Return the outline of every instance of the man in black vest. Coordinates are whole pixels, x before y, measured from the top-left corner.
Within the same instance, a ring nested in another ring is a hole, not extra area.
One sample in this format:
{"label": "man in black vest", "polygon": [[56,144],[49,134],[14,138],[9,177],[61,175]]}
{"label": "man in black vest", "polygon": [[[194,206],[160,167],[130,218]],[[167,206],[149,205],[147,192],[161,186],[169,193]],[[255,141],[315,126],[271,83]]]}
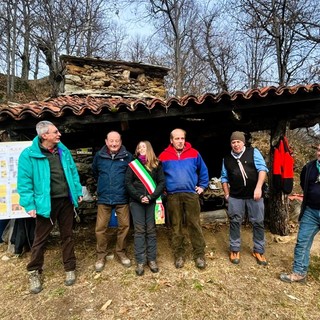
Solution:
{"label": "man in black vest", "polygon": [[230,261],[235,264],[240,263],[240,247],[241,243],[240,232],[241,226],[247,208],[249,221],[253,224],[253,255],[256,259],[258,264],[263,265],[267,265],[267,261],[264,255],[265,247],[264,222],[264,201],[262,197],[262,187],[268,171],[265,161],[257,148],[245,147],[245,135],[241,132],[237,131],[232,133],[230,139],[232,152],[223,159],[221,176],[221,180],[226,200],[228,201],[228,214],[230,222]]}

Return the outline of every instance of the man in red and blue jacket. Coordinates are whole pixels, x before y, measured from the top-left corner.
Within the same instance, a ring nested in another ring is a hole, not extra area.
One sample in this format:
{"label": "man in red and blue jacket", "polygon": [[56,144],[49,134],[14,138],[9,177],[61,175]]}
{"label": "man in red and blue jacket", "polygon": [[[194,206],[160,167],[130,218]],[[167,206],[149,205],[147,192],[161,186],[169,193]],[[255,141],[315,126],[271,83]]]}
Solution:
{"label": "man in red and blue jacket", "polygon": [[199,152],[193,148],[190,143],[185,141],[186,137],[186,132],[181,129],[174,129],[170,135],[170,145],[160,154],[159,158],[162,162],[164,174],[166,179],[167,207],[168,214],[171,222],[173,235],[172,236],[172,243],[174,252],[176,268],[182,268],[184,264],[186,248],[185,247],[185,237],[182,231],[182,226],[185,219],[189,235],[193,248],[193,257],[195,261],[195,266],[203,270],[206,266],[204,255],[205,243],[200,223],[200,207],[199,196],[208,185],[209,181],[208,169]]}

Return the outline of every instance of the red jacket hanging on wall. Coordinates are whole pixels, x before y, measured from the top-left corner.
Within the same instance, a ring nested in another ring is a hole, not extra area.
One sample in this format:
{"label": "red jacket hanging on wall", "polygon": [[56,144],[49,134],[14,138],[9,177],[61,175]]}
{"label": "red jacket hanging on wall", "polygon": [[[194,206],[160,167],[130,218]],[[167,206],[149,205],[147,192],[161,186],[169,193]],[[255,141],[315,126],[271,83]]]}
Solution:
{"label": "red jacket hanging on wall", "polygon": [[292,156],[292,152],[289,146],[288,141],[286,137],[281,137],[274,151],[273,170],[273,186],[277,192],[282,192],[286,194],[290,194],[293,190],[294,170],[294,160]]}

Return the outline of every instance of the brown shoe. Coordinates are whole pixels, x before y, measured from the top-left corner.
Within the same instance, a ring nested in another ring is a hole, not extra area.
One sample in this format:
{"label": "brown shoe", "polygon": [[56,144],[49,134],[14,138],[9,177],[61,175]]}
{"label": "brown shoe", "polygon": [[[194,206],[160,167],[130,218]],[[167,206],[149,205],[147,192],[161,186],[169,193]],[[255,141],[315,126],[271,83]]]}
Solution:
{"label": "brown shoe", "polygon": [[302,275],[295,273],[287,274],[284,273],[280,274],[280,280],[284,282],[291,283],[295,282],[302,283],[306,283],[306,275]]}
{"label": "brown shoe", "polygon": [[67,271],[66,273],[65,284],[66,286],[70,286],[74,284],[76,280],[75,272],[74,270],[72,271]]}
{"label": "brown shoe", "polygon": [[40,275],[38,271],[39,270],[28,271],[29,276],[30,290],[31,293],[35,294],[39,293],[42,289],[42,287],[40,279]]}
{"label": "brown shoe", "polygon": [[149,269],[150,267],[151,272],[155,273],[159,272],[159,269],[157,264],[156,261],[149,261],[148,263]]}
{"label": "brown shoe", "polygon": [[199,257],[195,260],[195,264],[197,268],[201,269],[205,269],[206,265],[206,262],[204,258],[203,257]]}
{"label": "brown shoe", "polygon": [[102,272],[104,268],[105,264],[105,260],[103,257],[102,259],[98,259],[95,264],[95,271],[98,272]]}
{"label": "brown shoe", "polygon": [[184,265],[184,258],[182,257],[178,257],[175,261],[175,267],[178,268],[182,268]]}
{"label": "brown shoe", "polygon": [[230,258],[231,263],[235,264],[239,264],[240,262],[240,252],[232,251],[230,253],[229,259]]}
{"label": "brown shoe", "polygon": [[253,252],[253,256],[255,257],[258,264],[261,265],[266,266],[268,263],[264,255],[256,252]]}
{"label": "brown shoe", "polygon": [[129,267],[131,266],[131,262],[129,258],[125,255],[127,254],[121,253],[120,254],[119,252],[118,257],[121,263],[124,267]]}

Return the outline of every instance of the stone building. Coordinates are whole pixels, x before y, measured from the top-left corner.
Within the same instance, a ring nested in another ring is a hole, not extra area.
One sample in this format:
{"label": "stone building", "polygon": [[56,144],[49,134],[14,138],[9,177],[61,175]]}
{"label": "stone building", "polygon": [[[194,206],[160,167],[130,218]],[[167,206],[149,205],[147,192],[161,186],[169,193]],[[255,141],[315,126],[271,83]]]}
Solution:
{"label": "stone building", "polygon": [[96,95],[126,97],[138,99],[150,99],[155,98],[166,99],[166,92],[164,78],[169,72],[168,68],[157,66],[132,62],[108,60],[104,60],[96,58],[83,58],[64,55],[60,58],[65,68],[65,72],[63,86],[61,89],[61,94],[66,95]]}

